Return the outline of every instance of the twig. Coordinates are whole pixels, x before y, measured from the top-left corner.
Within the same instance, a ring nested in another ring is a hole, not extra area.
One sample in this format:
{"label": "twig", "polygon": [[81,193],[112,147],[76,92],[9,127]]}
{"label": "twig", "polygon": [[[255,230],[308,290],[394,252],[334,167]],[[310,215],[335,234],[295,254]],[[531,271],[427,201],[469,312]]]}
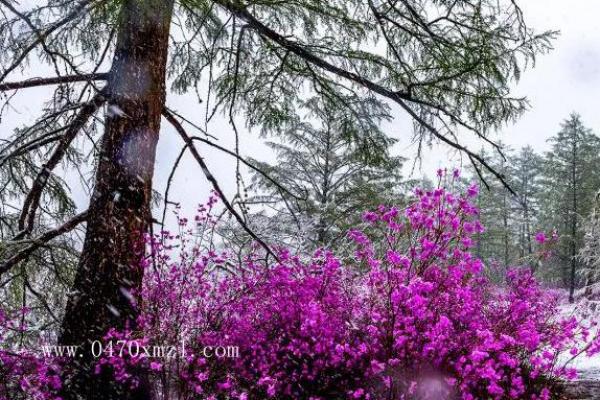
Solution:
{"label": "twig", "polygon": [[254,233],[227,199],[216,179],[208,169],[204,160],[200,155],[194,145],[193,140],[187,133],[183,127],[175,117],[168,110],[164,109],[162,114],[175,129],[189,148],[191,153],[200,166],[205,176],[212,185],[227,209],[242,227],[258,244],[264,248],[268,255],[269,255],[279,262],[279,259],[265,242]]}
{"label": "twig", "polygon": [[0,92],[19,89],[42,86],[78,82],[88,82],[96,80],[108,80],[109,74],[107,73],[89,73],[91,74],[72,75],[43,78],[38,77],[22,81],[1,83],[0,86]]}
{"label": "twig", "polygon": [[212,142],[206,139],[195,136],[190,139],[199,141],[217,149],[233,157],[237,158],[240,162],[263,176],[279,189],[281,191],[289,195],[297,200],[307,200],[292,193],[284,187],[273,178],[256,166],[246,160],[238,154]]}

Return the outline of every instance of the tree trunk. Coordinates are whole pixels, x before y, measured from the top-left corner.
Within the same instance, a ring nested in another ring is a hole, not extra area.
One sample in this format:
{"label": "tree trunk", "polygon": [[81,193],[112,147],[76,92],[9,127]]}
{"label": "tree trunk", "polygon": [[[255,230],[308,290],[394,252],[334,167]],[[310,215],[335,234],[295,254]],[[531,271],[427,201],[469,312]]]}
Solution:
{"label": "tree trunk", "polygon": [[578,209],[577,192],[578,185],[577,184],[577,164],[578,160],[577,145],[577,139],[573,137],[572,146],[572,202],[573,209],[572,209],[571,232],[571,241],[570,245],[571,249],[569,295],[569,299],[570,303],[574,303],[574,295],[576,283],[577,255],[577,246],[576,237],[578,229],[577,224]]}
{"label": "tree trunk", "polygon": [[530,256],[533,252],[532,240],[531,236],[531,226],[529,212],[529,208],[527,205],[525,210],[526,216],[526,236],[527,248],[528,256]]}
{"label": "tree trunk", "polygon": [[331,139],[331,131],[329,125],[328,125],[326,133],[325,159],[325,163],[323,171],[323,179],[321,187],[321,193],[319,217],[317,232],[317,243],[319,247],[326,246],[327,233],[326,228],[327,223],[325,214],[327,210],[329,195],[330,173]]}
{"label": "tree trunk", "polygon": [[145,385],[134,391],[113,383],[110,374],[94,375],[95,359],[91,352],[91,344],[96,340],[100,341],[109,329],[135,328],[136,311],[131,301],[133,292],[141,286],[143,271],[140,266],[140,257],[145,249],[140,237],[151,225],[151,207],[152,179],[162,111],[165,101],[166,64],[168,53],[169,29],[173,8],[173,0],[125,0],[122,4],[116,48],[107,88],[107,113],[95,180],[94,192],[90,201],[86,237],[73,288],[65,313],[59,343],[65,345],[80,345],[78,357],[71,362],[71,371],[65,373],[64,396],[65,400],[78,399],[149,399]]}

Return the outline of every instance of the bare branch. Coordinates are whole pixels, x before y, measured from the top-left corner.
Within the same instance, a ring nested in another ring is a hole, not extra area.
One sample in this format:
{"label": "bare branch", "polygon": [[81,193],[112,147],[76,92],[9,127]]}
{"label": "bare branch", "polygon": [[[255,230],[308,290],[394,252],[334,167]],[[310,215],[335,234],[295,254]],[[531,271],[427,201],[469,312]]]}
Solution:
{"label": "bare branch", "polygon": [[92,73],[90,74],[73,75],[43,78],[34,78],[23,81],[15,82],[8,82],[0,84],[0,92],[19,89],[42,86],[78,82],[89,82],[99,80],[107,80],[109,75],[108,73]]}
{"label": "bare branch", "polygon": [[172,183],[175,173],[188,146],[187,147],[187,143],[181,150],[172,167],[168,178],[164,196],[164,205],[161,223],[161,226],[164,226],[166,218],[166,214],[169,202],[169,194]]}
{"label": "bare branch", "polygon": [[163,115],[167,120],[176,130],[200,166],[204,174],[212,185],[227,209],[234,217],[240,225],[258,244],[264,248],[268,255],[279,261],[278,257],[273,252],[267,244],[252,231],[227,199],[216,179],[208,169],[204,160],[195,147],[192,138],[187,133],[183,127],[167,109],[163,110]]}

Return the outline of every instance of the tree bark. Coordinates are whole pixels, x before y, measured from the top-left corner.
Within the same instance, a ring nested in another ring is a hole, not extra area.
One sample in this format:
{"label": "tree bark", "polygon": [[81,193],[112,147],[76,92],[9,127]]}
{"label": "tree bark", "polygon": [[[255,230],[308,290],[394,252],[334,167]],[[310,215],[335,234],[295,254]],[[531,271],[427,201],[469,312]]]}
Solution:
{"label": "tree bark", "polygon": [[173,0],[124,0],[119,18],[119,31],[107,88],[107,113],[96,173],[94,190],[89,206],[86,236],[72,292],[68,302],[59,340],[60,345],[81,345],[76,359],[70,361],[71,367],[65,374],[63,399],[67,400],[76,399],[97,400],[150,399],[147,386],[143,384],[136,390],[130,390],[113,382],[109,373],[96,375],[94,371],[96,361],[91,352],[91,344],[102,339],[109,329],[136,328],[136,311],[131,299],[134,292],[141,287],[143,272],[139,262],[145,248],[141,239],[151,223],[151,207],[152,179],[162,111],[165,104],[166,67],[168,52],[169,30],[173,9]]}

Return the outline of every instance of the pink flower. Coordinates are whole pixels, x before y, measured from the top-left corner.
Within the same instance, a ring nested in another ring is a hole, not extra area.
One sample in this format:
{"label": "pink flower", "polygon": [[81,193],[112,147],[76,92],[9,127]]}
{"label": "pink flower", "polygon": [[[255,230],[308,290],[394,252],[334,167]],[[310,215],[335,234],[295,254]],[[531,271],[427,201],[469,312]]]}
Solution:
{"label": "pink flower", "polygon": [[477,185],[476,184],[472,184],[468,187],[467,192],[467,196],[471,198],[474,197],[476,197],[479,193],[479,189]]}
{"label": "pink flower", "polygon": [[545,233],[541,232],[536,233],[535,238],[535,239],[538,243],[543,244],[545,243],[547,239]]}
{"label": "pink flower", "polygon": [[160,371],[162,368],[162,364],[158,362],[154,361],[150,363],[150,369],[153,371]]}
{"label": "pink flower", "polygon": [[[298,253],[283,247],[272,246],[279,258],[274,262],[259,245],[238,256],[232,249],[204,250],[197,243],[213,243],[211,234],[221,219],[210,215],[218,198],[214,196],[198,210],[198,230],[208,224],[207,231],[184,231],[179,237],[166,232],[145,236],[145,243],[154,257],[145,272],[143,286],[135,291],[140,314],[135,335],[142,344],[172,340],[175,344],[184,333],[194,349],[200,346],[239,346],[237,357],[219,359],[202,357],[199,350],[173,362],[131,357],[104,357],[96,364],[97,372],[113,373],[116,381],[133,386],[138,384],[140,367],[164,372],[174,386],[207,399],[289,398],[322,399],[324,390],[354,399],[378,399],[385,388],[398,390],[396,399],[425,395],[422,391],[441,386],[460,394],[464,400],[512,398],[519,399],[530,393],[541,392],[535,399],[549,398],[549,393],[528,386],[536,377],[571,378],[573,373],[553,365],[557,355],[581,349],[600,353],[600,342],[575,318],[561,319],[555,296],[541,287],[529,271],[511,267],[501,290],[486,279],[484,263],[471,252],[478,234],[484,230],[472,200],[479,190],[474,183],[463,193],[450,193],[440,178],[440,187],[428,191],[416,190],[414,203],[402,208],[383,206],[362,215],[369,226],[362,232],[357,225],[349,228],[348,241],[335,253],[327,249]],[[60,370],[51,362],[27,354],[17,357],[0,349],[0,372],[8,371],[9,388],[18,392],[18,397],[55,400],[60,384]],[[20,309],[12,314],[0,308],[0,338],[3,342],[19,325]],[[133,331],[111,329],[105,340],[133,340]],[[445,374],[424,379],[422,371],[434,369]],[[535,237],[540,244],[553,240],[540,233]],[[12,397],[0,385],[0,399]],[[236,273],[220,272],[225,265]]]}

